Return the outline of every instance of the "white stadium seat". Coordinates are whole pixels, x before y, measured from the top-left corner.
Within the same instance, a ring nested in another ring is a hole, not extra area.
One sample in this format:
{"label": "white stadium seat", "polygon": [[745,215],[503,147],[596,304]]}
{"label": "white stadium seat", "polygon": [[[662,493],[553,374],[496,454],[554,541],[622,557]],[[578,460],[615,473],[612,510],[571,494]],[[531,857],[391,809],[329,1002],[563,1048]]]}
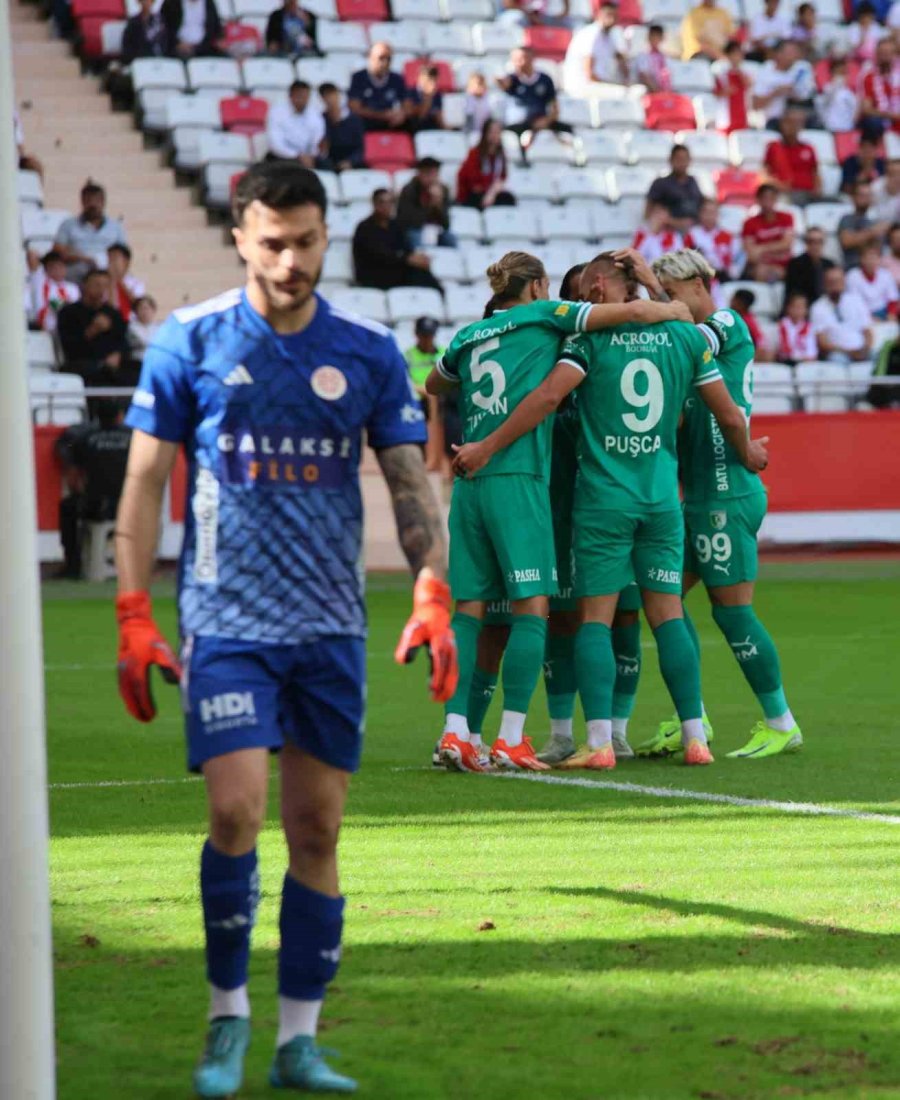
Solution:
{"label": "white stadium seat", "polygon": [[[596,236],[594,221],[594,203],[586,204],[571,203],[561,207],[551,207],[542,214],[540,221],[540,236],[548,242],[557,242],[563,240],[583,242]],[[604,205],[596,202],[597,206]]]}
{"label": "white stadium seat", "polygon": [[765,283],[748,280],[735,280],[722,285],[722,292],[725,302],[730,301],[733,294],[739,289],[749,290],[756,299],[751,310],[761,318],[776,318],[780,312],[782,290],[781,286],[771,286]]}
{"label": "white stadium seat", "polygon": [[442,58],[472,55],[474,48],[471,25],[464,22],[453,22],[451,23],[430,23],[425,26],[423,38],[423,43],[426,53]]}
{"label": "white stadium seat", "polygon": [[352,54],[362,54],[366,52],[369,46],[365,28],[361,23],[347,22],[323,22],[317,29],[317,43],[320,50],[327,55],[334,52]]}
{"label": "white stadium seat", "polygon": [[810,145],[814,148],[819,167],[829,166],[837,164],[837,159],[833,135],[828,130],[802,130],[799,136],[800,141]]}
{"label": "white stadium seat", "polygon": [[324,188],[329,205],[340,204],[344,201],[341,189],[340,178],[339,174],[334,172],[323,170],[317,170],[316,174],[319,178]]}
{"label": "white stadium seat", "polygon": [[448,20],[463,20],[470,23],[478,21],[488,21],[492,19],[494,14],[494,6],[491,0],[442,0],[443,17]]}
{"label": "white stadium seat", "polygon": [[444,319],[444,302],[440,292],[431,288],[401,286],[387,291],[387,298],[389,313],[394,322],[414,320],[420,316],[432,316],[440,319]]}
{"label": "white stadium seat", "polygon": [[324,58],[300,58],[295,64],[295,71],[298,79],[305,81],[315,88],[323,83],[330,82],[343,89],[348,88],[352,74],[365,66],[365,59],[347,54],[334,54]]}
{"label": "white stadium seat", "polygon": [[464,249],[459,249],[463,259],[466,275],[466,281],[479,284],[485,280],[487,268],[498,258],[498,251],[493,245],[479,245],[468,243]]}
{"label": "white stadium seat", "polygon": [[538,239],[537,219],[527,206],[521,208],[505,206],[488,208],[483,214],[486,239],[493,242],[515,240],[523,238]]}
{"label": "white stadium seat", "polygon": [[336,20],[338,17],[336,0],[304,0],[304,7],[321,19],[328,20]]}
{"label": "white stadium seat", "polygon": [[19,168],[16,179],[16,194],[18,202],[39,206],[43,206],[43,187],[41,177],[37,172]]}
{"label": "white stadium seat", "polygon": [[377,289],[358,287],[349,287],[335,293],[330,303],[336,308],[359,315],[364,318],[385,324],[389,323],[390,316],[385,292]]}
{"label": "white stadium seat", "polygon": [[67,210],[39,208],[30,206],[22,209],[20,219],[23,240],[27,243],[36,238],[55,238],[59,228],[63,221],[71,216]]}
{"label": "white stadium seat", "polygon": [[56,352],[53,338],[50,333],[43,331],[30,331],[26,332],[26,360],[30,366],[43,366],[51,368],[55,368],[57,361]]}
{"label": "white stadium seat", "polygon": [[620,131],[614,129],[584,131],[579,134],[577,139],[584,162],[589,166],[602,165],[617,165],[625,162],[627,158],[627,147],[626,136]]}
{"label": "white stadium seat", "polygon": [[493,22],[480,22],[473,25],[473,48],[475,53],[480,55],[489,54],[505,55],[523,39],[521,29]]}
{"label": "white stadium seat", "polygon": [[530,163],[535,164],[539,163],[570,164],[574,159],[574,146],[571,139],[560,138],[547,130],[536,133],[527,153],[527,157]]}
{"label": "white stadium seat", "polygon": [[847,366],[843,364],[816,361],[797,364],[795,371],[798,393],[802,400],[804,410],[808,412],[838,412],[848,409],[851,391],[850,378]]}
{"label": "white stadium seat", "polygon": [[121,54],[123,39],[126,24],[126,20],[112,20],[101,23],[101,49],[104,58],[115,58]]}
{"label": "white stadium seat", "polygon": [[273,58],[258,57],[245,59],[242,64],[243,80],[243,86],[254,92],[265,89],[287,89],[296,77],[293,65],[289,60],[282,58]]}
{"label": "white stadium seat", "polygon": [[734,165],[757,170],[762,164],[766,149],[772,141],[778,140],[778,135],[772,131],[745,129],[732,132],[729,137],[729,148],[731,160]]}
{"label": "white stadium seat", "polygon": [[349,203],[363,201],[370,205],[373,191],[378,188],[384,188],[394,191],[394,181],[391,175],[386,171],[373,169],[356,169],[352,171],[342,173],[341,180],[341,188],[344,201]]}
{"label": "white stadium seat", "polygon": [[560,95],[558,99],[559,115],[560,121],[576,128],[590,128],[594,126],[595,115],[591,104],[585,100],[564,95]]}
{"label": "white stadium seat", "polygon": [[[442,107],[445,126],[453,130],[463,130],[466,120],[466,96],[463,91],[443,94]],[[465,135],[468,141],[469,135]]]}
{"label": "white stadium seat", "polygon": [[176,94],[169,96],[166,102],[166,124],[169,129],[180,127],[199,127],[217,130],[221,124],[218,96],[207,94]]}
{"label": "white stadium seat", "polygon": [[142,89],[137,95],[138,111],[141,129],[145,131],[160,132],[166,130],[166,104],[170,95],[179,94],[175,89],[151,87]]}
{"label": "white stadium seat", "polygon": [[130,74],[135,92],[139,93],[146,89],[159,89],[164,88],[182,91],[187,88],[187,79],[184,65],[180,60],[167,58],[138,58],[130,65]]}
{"label": "white stadium seat", "polygon": [[679,94],[691,94],[713,91],[714,84],[709,62],[702,60],[673,60],[668,61],[672,80],[672,90]]}
{"label": "white stadium seat", "polygon": [[806,226],[819,228],[827,234],[835,234],[841,219],[848,213],[852,213],[853,207],[848,204],[840,202],[822,202],[818,203],[811,203],[805,208]]}
{"label": "white stadium seat", "polygon": [[699,165],[706,165],[721,168],[727,168],[729,160],[729,152],[727,139],[725,135],[717,131],[711,130],[680,131],[675,140],[687,146],[691,154],[692,162]]}
{"label": "white stadium seat", "polygon": [[450,212],[450,228],[460,241],[479,241],[485,238],[484,226],[481,213],[473,208],[458,206],[453,206]]}
{"label": "white stadium seat", "polygon": [[629,165],[650,165],[659,166],[668,164],[673,144],[673,136],[670,132],[649,130],[635,130],[629,134],[626,145]]}
{"label": "white stadium seat", "polygon": [[242,81],[240,65],[236,60],[228,58],[192,58],[186,64],[189,86],[195,90],[206,88],[221,90],[224,94],[238,92],[242,86]]}
{"label": "white stadium seat", "polygon": [[440,0],[392,0],[391,11],[394,19],[398,21],[405,20],[416,20],[439,21],[443,19],[443,14],[441,9]]}
{"label": "white stadium seat", "polygon": [[322,272],[322,280],[346,285],[352,282],[354,275],[351,250],[347,242],[331,242],[325,256]]}
{"label": "white stadium seat", "polygon": [[423,31],[421,25],[416,22],[384,22],[370,23],[368,30],[370,43],[382,41],[390,45],[394,51],[400,50],[416,53],[423,51]]}
{"label": "white stadium seat", "polygon": [[610,197],[615,200],[627,196],[636,196],[645,197],[657,174],[649,169],[636,166],[611,168],[607,172],[607,178]]}
{"label": "white stadium seat", "polygon": [[606,171],[600,168],[583,168],[561,173],[557,180],[557,191],[559,198],[564,201],[575,198],[597,198],[608,199],[609,193]]}
{"label": "white stadium seat", "polygon": [[519,203],[526,202],[530,203],[554,198],[557,194],[556,188],[558,179],[566,175],[552,165],[540,164],[527,167],[511,164],[508,169],[507,186]]}
{"label": "white stadium seat", "polygon": [[169,136],[173,151],[174,166],[179,170],[187,172],[196,172],[204,165],[201,155],[201,139],[204,134],[212,134],[216,132],[213,127],[199,127],[192,125],[177,126],[171,130]]}
{"label": "white stadium seat", "polygon": [[233,175],[248,165],[234,162],[213,162],[205,164],[202,168],[203,184],[203,201],[209,207],[225,211],[230,205],[231,179]]}
{"label": "white stadium seat", "polygon": [[357,225],[372,213],[372,207],[371,202],[357,202],[343,207],[333,207],[328,211],[327,220],[330,240],[347,241],[351,240]]}
{"label": "white stadium seat", "polygon": [[447,289],[444,303],[447,317],[450,322],[458,326],[480,319],[483,315],[485,305],[490,295],[481,284],[468,287],[455,286]]}
{"label": "white stadium seat", "polygon": [[463,282],[467,280],[467,271],[462,252],[459,248],[437,247],[426,249],[431,261],[430,271],[440,281]]}
{"label": "white stadium seat", "polygon": [[422,158],[428,156],[433,157],[443,162],[462,163],[469,151],[469,145],[464,136],[460,133],[443,130],[426,130],[416,133],[414,140],[415,150],[417,158]]}
{"label": "white stadium seat", "polygon": [[201,164],[229,162],[239,164],[249,164],[254,159],[250,140],[247,135],[233,133],[200,131],[199,158]]}
{"label": "white stadium seat", "polygon": [[84,382],[79,375],[63,373],[53,374],[42,373],[29,378],[30,403],[34,422],[39,425],[49,424],[63,426],[79,423],[86,419],[86,401],[84,395]]}
{"label": "white stadium seat", "polygon": [[619,100],[605,100],[596,105],[597,117],[597,124],[602,127],[611,127],[635,129],[642,127],[646,121],[642,104],[626,98]]}

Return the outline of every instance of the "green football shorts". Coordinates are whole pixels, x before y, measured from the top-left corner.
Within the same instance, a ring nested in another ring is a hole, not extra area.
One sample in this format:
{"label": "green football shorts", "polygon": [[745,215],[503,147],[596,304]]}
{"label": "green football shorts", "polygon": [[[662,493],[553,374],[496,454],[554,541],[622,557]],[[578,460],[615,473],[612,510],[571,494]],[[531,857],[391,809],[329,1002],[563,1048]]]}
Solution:
{"label": "green football shorts", "polygon": [[684,538],[684,519],[679,508],[648,514],[631,513],[614,510],[592,510],[586,514],[576,516],[574,544],[576,594],[581,597],[607,595],[622,591],[635,580],[638,588],[668,593],[681,593]]}
{"label": "green football shorts", "polygon": [[698,575],[707,588],[726,586],[756,580],[758,569],[757,533],[767,510],[767,497],[764,491],[736,499],[685,504],[684,513],[686,532],[684,572]]}
{"label": "green football shorts", "polygon": [[455,600],[519,600],[541,595],[551,596],[557,593],[557,576],[548,485],[541,479],[527,474],[506,474],[455,480],[449,518],[450,543],[449,554],[449,577],[452,594]]}
{"label": "green football shorts", "polygon": [[625,612],[636,612],[641,610],[642,604],[640,589],[636,583],[632,582],[620,592],[617,610]]}

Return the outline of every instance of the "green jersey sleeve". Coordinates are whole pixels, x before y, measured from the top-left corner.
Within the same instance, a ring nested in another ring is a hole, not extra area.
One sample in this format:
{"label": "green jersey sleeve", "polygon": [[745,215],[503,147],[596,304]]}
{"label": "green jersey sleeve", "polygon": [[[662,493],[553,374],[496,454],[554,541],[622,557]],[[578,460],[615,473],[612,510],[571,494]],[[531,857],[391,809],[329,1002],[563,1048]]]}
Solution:
{"label": "green jersey sleeve", "polygon": [[689,342],[693,357],[693,374],[692,381],[694,386],[699,387],[722,379],[721,375],[712,350],[704,334],[697,328],[692,328]]}
{"label": "green jersey sleeve", "polygon": [[592,341],[586,336],[574,336],[565,341],[559,353],[558,362],[563,362],[578,369],[587,374],[591,365],[591,353]]}
{"label": "green jersey sleeve", "polygon": [[452,382],[459,383],[460,379],[459,368],[460,370],[459,359],[460,353],[463,343],[460,338],[463,329],[456,333],[448,346],[436,361],[435,368],[442,377]]}
{"label": "green jersey sleeve", "polygon": [[736,323],[736,315],[730,310],[723,309],[715,312],[697,326],[699,330],[704,336],[715,358],[734,350],[736,344],[743,342],[744,332],[744,326]]}
{"label": "green jersey sleeve", "polygon": [[567,335],[584,332],[592,306],[590,302],[577,302],[569,301],[549,300],[536,302],[531,304],[543,323]]}

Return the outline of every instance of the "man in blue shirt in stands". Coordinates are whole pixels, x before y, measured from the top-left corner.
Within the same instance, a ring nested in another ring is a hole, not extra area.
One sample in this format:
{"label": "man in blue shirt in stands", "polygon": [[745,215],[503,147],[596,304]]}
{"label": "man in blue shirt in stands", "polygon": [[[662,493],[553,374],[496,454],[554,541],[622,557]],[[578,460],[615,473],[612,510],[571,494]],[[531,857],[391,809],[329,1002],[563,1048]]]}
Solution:
{"label": "man in blue shirt in stands", "polygon": [[390,67],[393,55],[390,46],[384,42],[375,42],[369,51],[367,67],[353,74],[348,93],[348,106],[352,112],[362,118],[367,131],[402,130],[407,124],[410,92],[400,74],[391,71]]}
{"label": "man in blue shirt in stands", "polygon": [[[395,339],[386,328],[332,307],[315,292],[327,244],[325,193],[316,174],[290,162],[257,163],[242,177],[234,195],[235,241],[248,270],[246,286],[174,312],[148,350],[126,422],[134,431],[117,523],[119,687],[129,712],[144,722],[156,715],[148,675],[154,663],[171,682],[180,678],[190,770],[203,773],[208,800],[209,834],[201,856],[200,880],[211,1001],[206,1048],[193,1077],[196,1094],[210,1099],[231,1096],[240,1086],[250,1030],[247,978],[251,933],[259,894],[256,841],[267,810],[270,752],[279,751],[282,821],[290,859],[280,903],[279,1029],[270,1082],[274,1087],[352,1093],[357,1083],[329,1068],[315,1042],[318,1014],[339,962],[344,903],[338,884],[336,846],[350,775],[360,763],[365,695],[365,619],[361,565],[363,515],[358,470],[364,433],[376,453],[392,496],[400,541],[415,576],[414,608],[395,655],[403,663],[425,644],[432,659],[431,692],[435,700],[446,700],[455,688],[457,673],[441,518],[426,478],[422,447],[426,438],[423,414]],[[177,583],[182,650],[180,665],[153,621],[149,592],[160,508],[178,450],[184,446],[188,461],[188,515]]]}
{"label": "man in blue shirt in stands", "polygon": [[555,85],[551,77],[535,68],[533,51],[528,47],[514,48],[510,55],[510,72],[496,78],[497,85],[509,96],[504,127],[519,136],[524,156],[536,133],[542,130],[550,130],[555,133],[572,133],[572,127],[559,121],[559,110]]}

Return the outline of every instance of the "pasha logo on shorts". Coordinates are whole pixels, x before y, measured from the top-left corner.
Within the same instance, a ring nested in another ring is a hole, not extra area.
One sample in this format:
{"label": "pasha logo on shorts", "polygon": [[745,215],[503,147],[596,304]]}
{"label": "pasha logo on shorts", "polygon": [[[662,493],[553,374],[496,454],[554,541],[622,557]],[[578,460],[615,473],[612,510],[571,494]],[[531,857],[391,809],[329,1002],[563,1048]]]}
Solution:
{"label": "pasha logo on shorts", "polygon": [[233,728],[257,724],[254,696],[252,692],[227,692],[199,700],[200,718],[208,733],[217,733]]}
{"label": "pasha logo on shorts", "polygon": [[727,524],[727,512],[720,510],[719,510],[709,512],[709,521],[713,529],[718,530],[724,529]]}
{"label": "pasha logo on shorts", "polygon": [[322,365],[313,372],[310,382],[314,394],[324,400],[336,401],[343,397],[347,390],[348,386],[345,375],[337,368],[331,365]]}
{"label": "pasha logo on shorts", "polygon": [[680,585],[682,579],[680,571],[668,570],[653,568],[647,570],[647,576],[649,580],[664,583]]}
{"label": "pasha logo on shorts", "polygon": [[522,583],[536,581],[541,582],[541,573],[539,569],[529,569],[517,570],[510,570],[507,574],[507,581],[511,583]]}

